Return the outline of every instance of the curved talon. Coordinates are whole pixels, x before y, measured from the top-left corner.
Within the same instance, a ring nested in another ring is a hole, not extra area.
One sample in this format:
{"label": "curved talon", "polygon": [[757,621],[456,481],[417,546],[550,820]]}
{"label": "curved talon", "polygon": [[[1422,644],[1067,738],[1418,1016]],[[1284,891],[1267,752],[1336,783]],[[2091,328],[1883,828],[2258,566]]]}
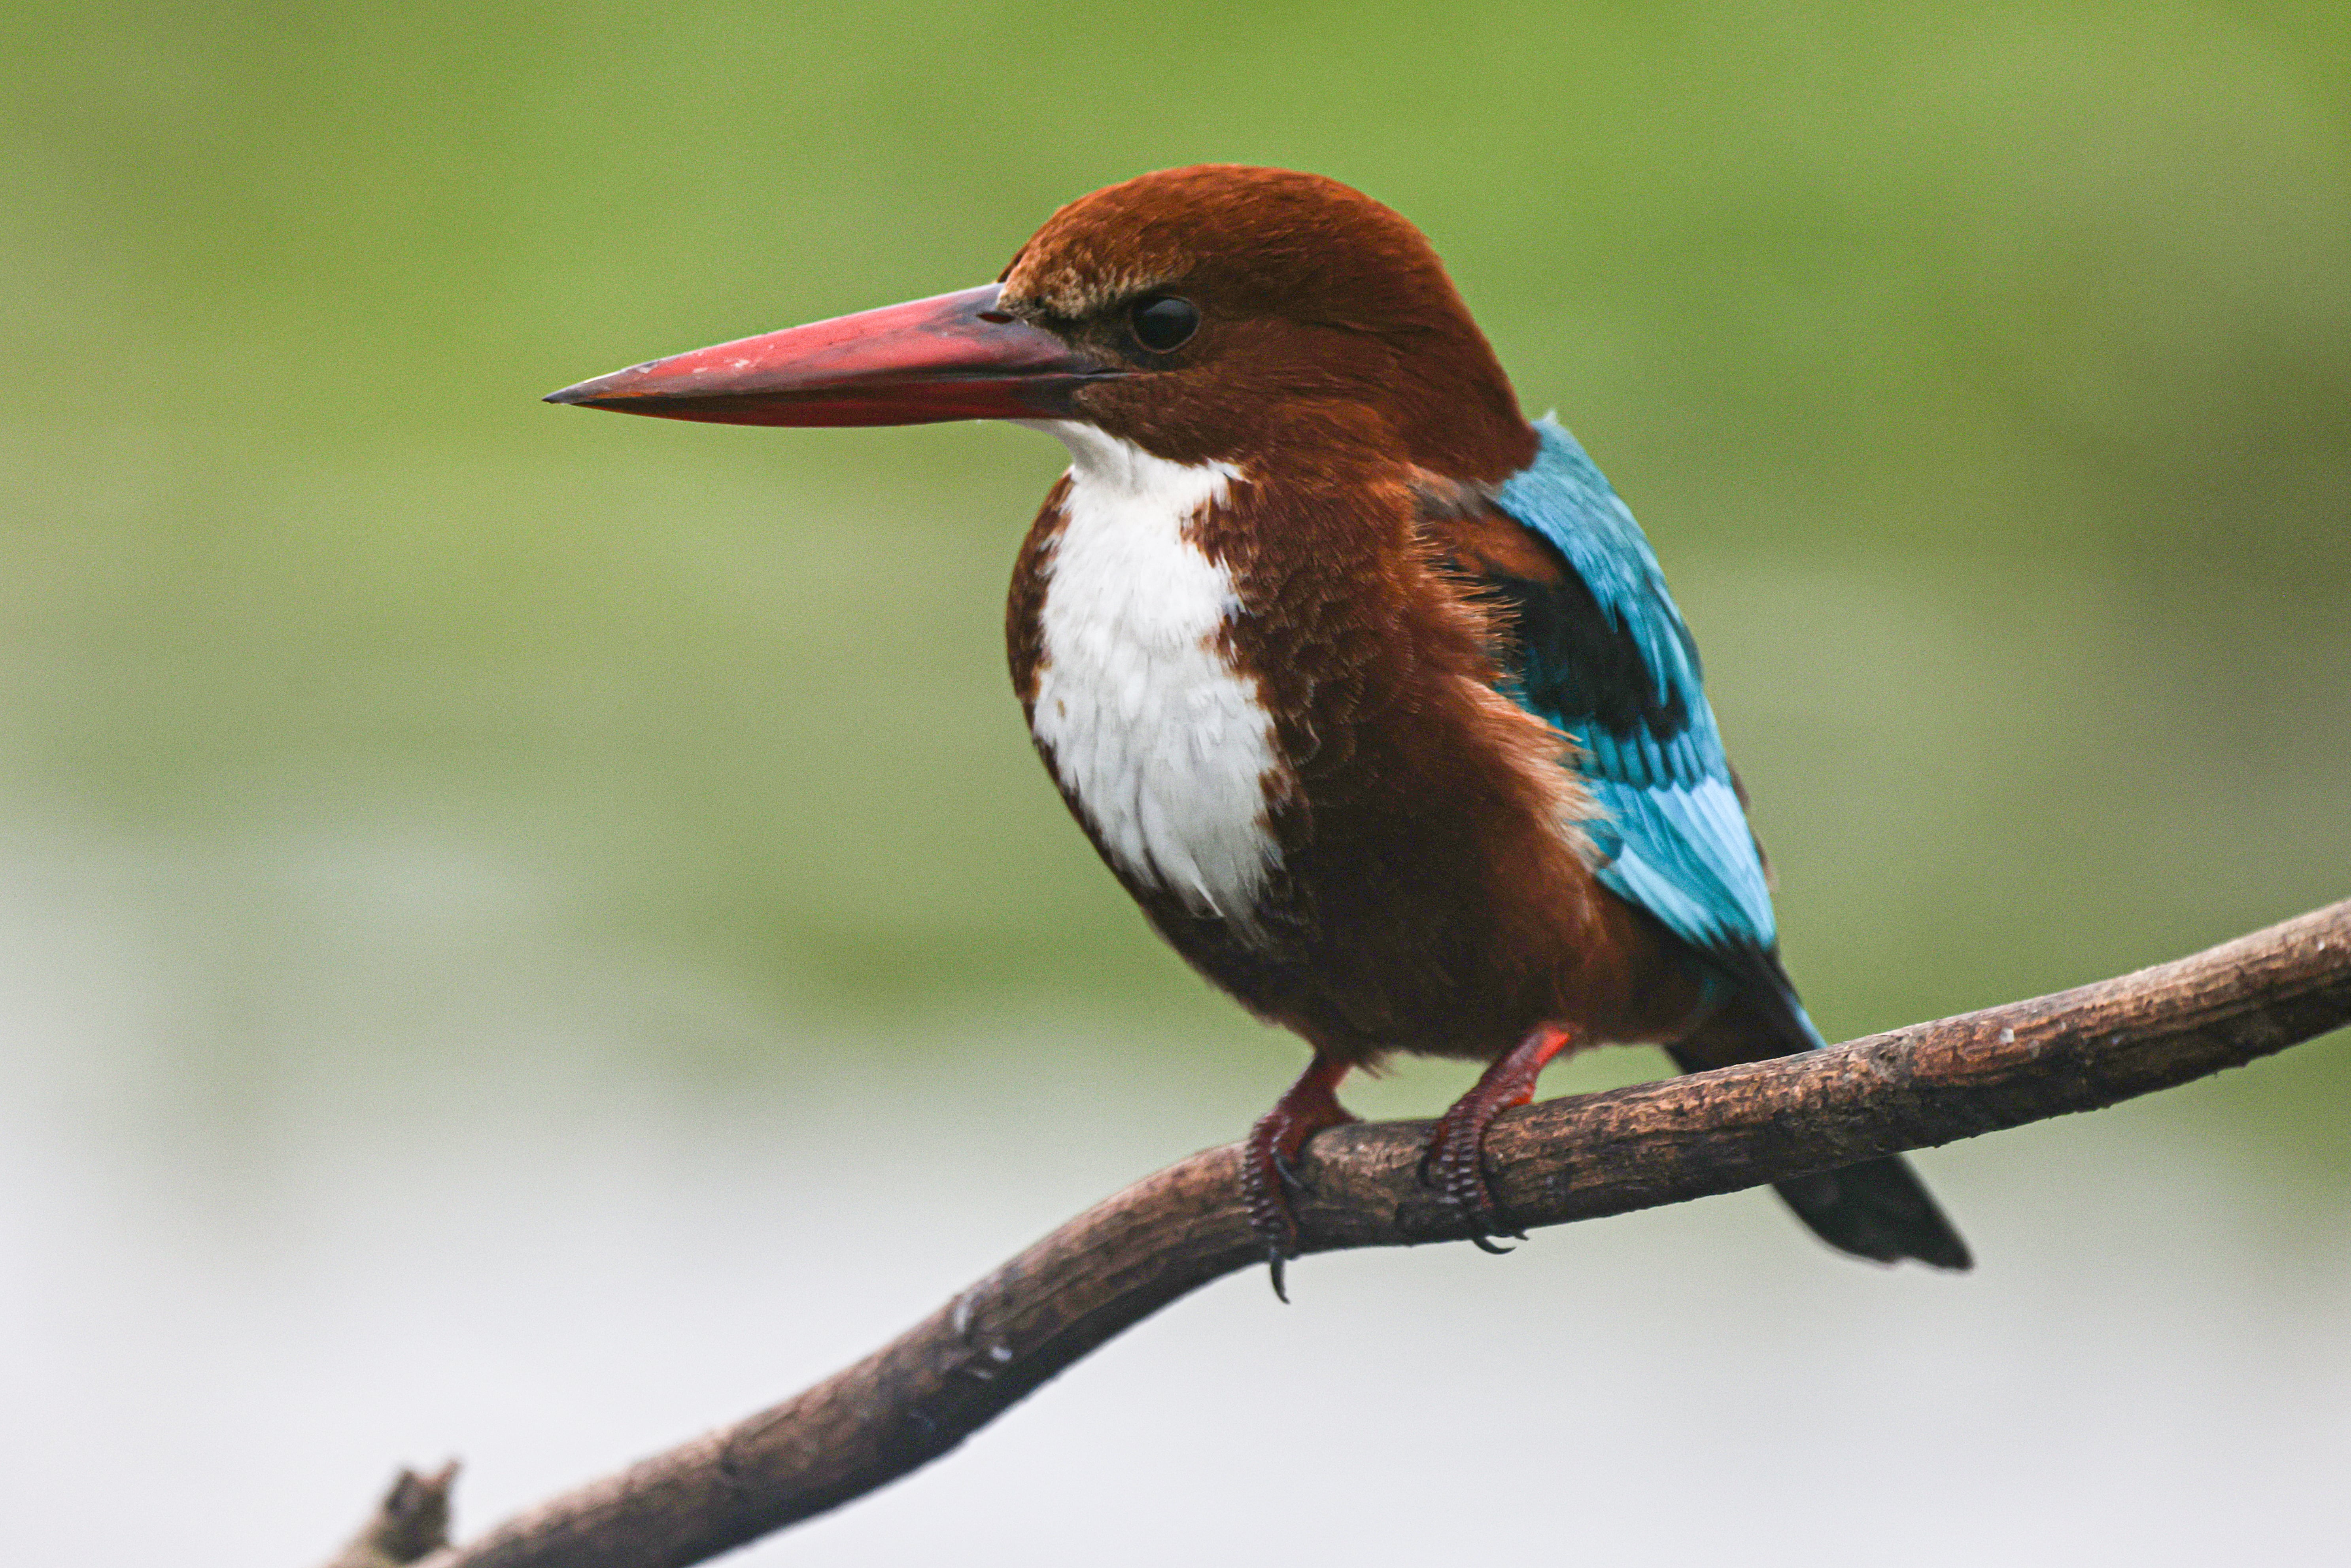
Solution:
{"label": "curved talon", "polygon": [[1436,1186],[1460,1212],[1473,1232],[1469,1239],[1484,1252],[1499,1255],[1513,1250],[1493,1242],[1497,1235],[1525,1240],[1525,1227],[1499,1202],[1485,1161],[1485,1140],[1492,1124],[1503,1110],[1529,1103],[1541,1069],[1573,1040],[1567,1031],[1545,1025],[1489,1066],[1475,1086],[1443,1114],[1422,1150],[1418,1169],[1421,1185]]}
{"label": "curved talon", "polygon": [[1277,1147],[1270,1152],[1270,1160],[1284,1186],[1290,1193],[1309,1197],[1315,1196],[1314,1189],[1300,1174],[1295,1165]]}
{"label": "curved talon", "polygon": [[1514,1251],[1514,1248],[1500,1246],[1485,1235],[1473,1234],[1468,1239],[1480,1250],[1489,1255],[1498,1256],[1506,1256]]}
{"label": "curved talon", "polygon": [[1489,1222],[1490,1235],[1503,1237],[1522,1242],[1529,1239],[1524,1224],[1494,1196],[1493,1175],[1485,1166],[1481,1152],[1480,1166],[1481,1185],[1487,1197],[1487,1209],[1484,1217]]}
{"label": "curved talon", "polygon": [[1285,1263],[1300,1254],[1300,1232],[1290,1195],[1311,1197],[1314,1189],[1299,1175],[1296,1162],[1306,1143],[1320,1130],[1355,1120],[1335,1099],[1334,1088],[1349,1066],[1317,1056],[1300,1079],[1252,1128],[1243,1150],[1239,1181],[1250,1225],[1265,1247],[1272,1286],[1278,1298],[1287,1303]]}

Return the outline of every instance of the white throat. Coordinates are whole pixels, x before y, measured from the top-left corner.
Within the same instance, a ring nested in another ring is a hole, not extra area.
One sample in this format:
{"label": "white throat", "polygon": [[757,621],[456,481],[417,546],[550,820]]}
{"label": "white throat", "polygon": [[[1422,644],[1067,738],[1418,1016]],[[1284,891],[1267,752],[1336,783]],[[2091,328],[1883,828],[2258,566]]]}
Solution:
{"label": "white throat", "polygon": [[1281,773],[1272,725],[1253,678],[1237,671],[1218,643],[1239,602],[1229,571],[1190,538],[1188,525],[1243,476],[1229,464],[1174,464],[1087,424],[1039,421],[1072,453],[1061,528],[1048,561],[1031,733],[1115,864],[1134,880],[1175,894],[1188,908],[1248,928],[1280,852],[1269,825],[1269,790]]}

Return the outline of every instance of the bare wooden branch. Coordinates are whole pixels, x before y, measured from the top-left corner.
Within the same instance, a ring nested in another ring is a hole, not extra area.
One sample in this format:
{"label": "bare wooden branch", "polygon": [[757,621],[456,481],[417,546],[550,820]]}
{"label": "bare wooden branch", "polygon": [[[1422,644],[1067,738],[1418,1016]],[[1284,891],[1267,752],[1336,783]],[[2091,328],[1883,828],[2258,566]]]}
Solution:
{"label": "bare wooden branch", "polygon": [[460,1466],[453,1459],[437,1471],[423,1474],[403,1468],[371,1518],[325,1568],[405,1568],[448,1544],[451,1490]]}
{"label": "bare wooden branch", "polygon": [[[1727,1192],[2116,1103],[2254,1060],[2351,1022],[2351,900],[2176,962],[2066,992],[1859,1040],[1830,1050],[1532,1106],[1498,1123],[1490,1145],[1500,1198],[1527,1225],[1553,1225]],[[537,1507],[467,1545],[433,1554],[424,1568],[681,1568],[855,1498],[942,1455],[1030,1391],[1131,1324],[1219,1276],[1262,1261],[1239,1199],[1237,1146],[1203,1152],[1148,1177],[1071,1220],[868,1358],[784,1403]],[[1416,1185],[1415,1168],[1426,1122],[1344,1126],[1311,1145],[1301,1218],[1307,1251],[1458,1239],[1467,1234],[1454,1210]]]}

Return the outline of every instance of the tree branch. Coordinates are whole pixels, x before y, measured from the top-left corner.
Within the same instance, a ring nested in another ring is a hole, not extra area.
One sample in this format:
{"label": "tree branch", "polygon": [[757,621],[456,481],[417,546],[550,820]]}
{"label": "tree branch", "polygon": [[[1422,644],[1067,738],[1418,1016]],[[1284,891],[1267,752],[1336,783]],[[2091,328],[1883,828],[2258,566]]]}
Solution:
{"label": "tree branch", "polygon": [[460,1466],[453,1459],[437,1471],[423,1474],[402,1469],[371,1517],[325,1568],[403,1568],[448,1545],[450,1492]]}
{"label": "tree branch", "polygon": [[[2054,995],[1874,1036],[1827,1050],[1536,1105],[1503,1117],[1489,1144],[1501,1201],[1526,1225],[1554,1225],[1728,1192],[2112,1103],[2249,1061],[2351,1022],[2351,900],[2168,965]],[[682,1568],[853,1499],[944,1454],[1021,1397],[1128,1326],[1217,1277],[1262,1261],[1239,1197],[1237,1146],[1200,1153],[1148,1177],[1071,1220],[871,1356],[786,1402],[528,1511],[471,1544],[425,1557],[421,1568]],[[1426,1122],[1343,1126],[1317,1137],[1302,1167],[1312,1194],[1299,1205],[1307,1252],[1466,1239],[1459,1216],[1415,1180]]]}

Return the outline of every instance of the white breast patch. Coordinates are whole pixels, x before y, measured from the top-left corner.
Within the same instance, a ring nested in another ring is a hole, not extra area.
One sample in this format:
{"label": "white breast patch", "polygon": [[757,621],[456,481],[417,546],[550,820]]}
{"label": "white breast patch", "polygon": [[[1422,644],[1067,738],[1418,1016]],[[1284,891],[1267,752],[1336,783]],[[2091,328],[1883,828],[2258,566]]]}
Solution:
{"label": "white breast patch", "polygon": [[1271,722],[1253,678],[1237,672],[1216,643],[1239,602],[1229,572],[1185,537],[1186,525],[1240,476],[1228,464],[1186,465],[1165,461],[1088,425],[1055,422],[1040,426],[1063,440],[1073,455],[1062,528],[1048,562],[1032,730],[1058,776],[1118,865],[1132,877],[1174,893],[1191,909],[1248,926],[1280,852],[1267,824],[1268,783],[1280,767]]}

